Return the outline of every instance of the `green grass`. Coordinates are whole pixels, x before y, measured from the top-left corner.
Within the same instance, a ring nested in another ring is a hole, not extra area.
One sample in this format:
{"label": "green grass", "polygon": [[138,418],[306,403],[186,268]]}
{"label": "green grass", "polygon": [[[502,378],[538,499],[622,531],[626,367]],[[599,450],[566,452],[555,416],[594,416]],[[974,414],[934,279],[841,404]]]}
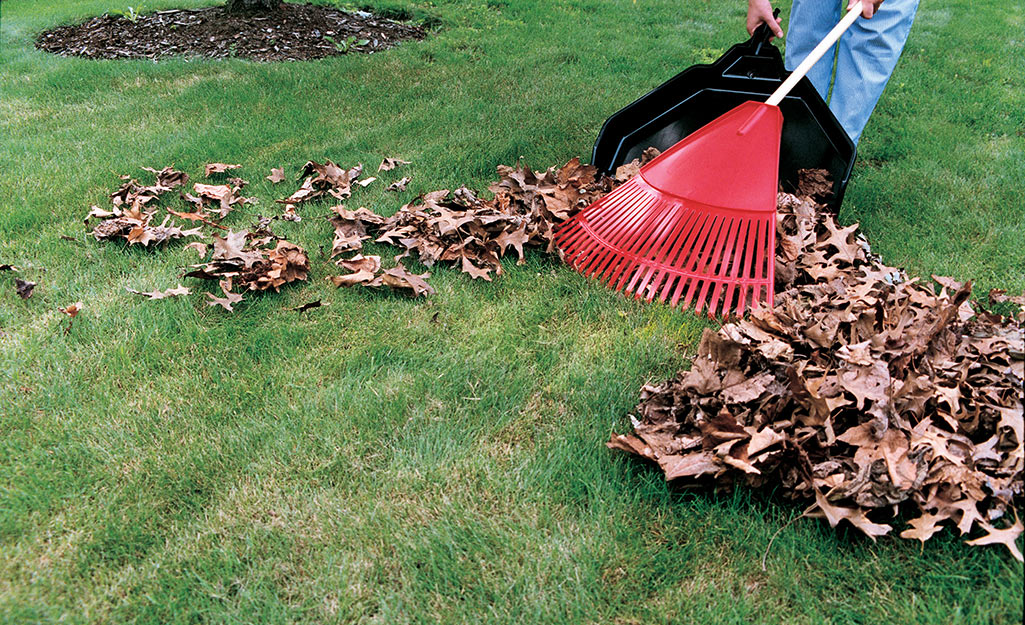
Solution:
{"label": "green grass", "polygon": [[[244,228],[257,213],[273,214],[280,191],[262,179],[274,166],[293,174],[308,158],[375,166],[384,155],[407,158],[414,181],[403,195],[360,189],[350,203],[389,213],[420,192],[463,184],[484,188],[496,166],[519,158],[539,169],[587,153],[605,117],[687,65],[712,59],[742,37],[743,3],[671,0],[369,1],[374,9],[406,10],[441,27],[431,39],[371,56],[353,55],[299,65],[191,60],[108,62],[48,56],[31,47],[35,32],[128,6],[104,0],[49,2],[6,0],[0,9],[0,262],[14,263],[41,285],[27,302],[17,298],[9,275],[0,274],[0,622],[131,623],[1020,623],[1023,567],[998,548],[970,548],[948,534],[926,543],[867,539],[806,518],[782,530],[760,569],[769,539],[801,509],[760,492],[717,493],[668,489],[657,470],[603,448],[610,431],[624,429],[641,383],[665,379],[686,363],[705,324],[687,313],[629,302],[536,253],[492,284],[476,283],[448,267],[432,271],[437,295],[428,302],[329,286],[332,268],[319,254],[332,240],[324,206],[302,208],[303,221],[274,227],[312,252],[311,282],[247,300],[234,316],[206,306],[202,296],[150,303],[124,291],[172,287],[196,254],[179,246],[143,251],[84,239],[81,218],[117,185],[116,175],[174,163],[195,177],[206,161],[239,162],[261,204],[233,213],[228,224]],[[841,219],[861,222],[876,252],[918,275],[945,274],[976,281],[979,291],[1025,288],[1025,74],[1022,14],[1010,2],[923,3],[904,57],[864,136]],[[68,335],[58,307],[78,300],[86,306]],[[300,315],[287,309],[319,297],[332,305]],[[145,2],[145,11],[179,6],[184,0]]]}

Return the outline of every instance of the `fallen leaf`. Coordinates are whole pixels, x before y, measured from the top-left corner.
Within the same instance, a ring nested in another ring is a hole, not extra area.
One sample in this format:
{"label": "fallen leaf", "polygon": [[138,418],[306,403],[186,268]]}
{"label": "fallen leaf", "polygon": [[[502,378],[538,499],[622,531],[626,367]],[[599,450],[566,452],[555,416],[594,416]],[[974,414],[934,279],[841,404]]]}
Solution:
{"label": "fallen leaf", "polygon": [[232,293],[230,283],[226,283],[222,281],[220,286],[225,297],[218,297],[211,293],[206,294],[210,301],[207,302],[209,306],[220,306],[229,312],[234,312],[233,306],[242,301],[243,297],[241,293]]}
{"label": "fallen leaf", "polygon": [[71,330],[75,319],[81,311],[83,307],[83,303],[79,301],[64,307],[59,307],[58,310],[62,313],[69,317],[69,321],[64,330],[64,334],[68,334]]}
{"label": "fallen leaf", "polygon": [[1002,529],[998,529],[987,523],[980,523],[984,530],[987,531],[987,535],[976,539],[966,541],[967,544],[974,545],[1002,544],[1006,546],[1014,558],[1020,562],[1024,561],[1022,552],[1016,543],[1017,539],[1025,530],[1020,519],[1016,519],[1012,526]]}
{"label": "fallen leaf", "polygon": [[37,283],[21,279],[22,278],[15,278],[15,288],[17,293],[21,299],[28,299],[32,294]]}
{"label": "fallen leaf", "polygon": [[400,265],[384,271],[382,278],[382,283],[396,290],[407,290],[412,292],[412,295],[417,297],[431,295],[435,294],[435,291],[426,281],[430,274],[428,273],[418,275],[410,273],[404,266]]}
{"label": "fallen leaf", "polygon": [[272,168],[270,175],[266,176],[267,181],[268,179],[272,184],[277,184],[281,182],[285,179],[283,168]]}
{"label": "fallen leaf", "polygon": [[179,284],[177,287],[171,288],[164,291],[160,291],[142,292],[132,289],[126,287],[126,291],[134,294],[146,296],[149,300],[157,300],[191,294],[191,291],[186,287]]}
{"label": "fallen leaf", "polygon": [[193,242],[186,245],[184,249],[192,249],[196,251],[200,257],[205,258],[207,254],[208,250],[207,244],[199,242]]}
{"label": "fallen leaf", "polygon": [[410,161],[405,161],[397,158],[386,157],[382,161],[377,171],[380,172],[385,171],[389,171],[397,167],[402,165],[406,165],[410,164]]}
{"label": "fallen leaf", "polygon": [[241,164],[210,163],[209,163],[204,167],[204,177],[209,177],[213,174],[218,173],[224,173],[230,170],[238,169],[242,167]]}
{"label": "fallen leaf", "polygon": [[400,179],[400,180],[393,183],[386,188],[386,191],[393,191],[398,192],[405,191],[408,184],[412,178],[407,176]]}

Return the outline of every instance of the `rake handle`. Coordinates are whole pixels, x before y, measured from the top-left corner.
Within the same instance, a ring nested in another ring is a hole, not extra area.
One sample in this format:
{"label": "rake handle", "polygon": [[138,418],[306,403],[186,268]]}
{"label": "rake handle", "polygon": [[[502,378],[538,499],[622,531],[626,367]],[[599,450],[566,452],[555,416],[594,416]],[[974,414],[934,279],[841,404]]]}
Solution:
{"label": "rake handle", "polygon": [[840,37],[853,23],[860,15],[862,11],[862,1],[859,0],[843,18],[809,54],[767,100],[766,104],[777,106],[782,100],[808,72],[811,68],[836,42]]}

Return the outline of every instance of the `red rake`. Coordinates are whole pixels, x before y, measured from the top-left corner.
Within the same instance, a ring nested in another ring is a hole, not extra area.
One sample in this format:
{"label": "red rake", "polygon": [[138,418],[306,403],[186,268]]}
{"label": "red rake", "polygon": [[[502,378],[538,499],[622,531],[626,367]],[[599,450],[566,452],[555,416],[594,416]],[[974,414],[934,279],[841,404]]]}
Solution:
{"label": "red rake", "polygon": [[765,103],[747,101],[699,129],[644,166],[637,175],[560,226],[554,238],[567,263],[585,275],[598,278],[610,287],[651,301],[657,298],[672,305],[694,306],[699,314],[706,306],[709,317],[734,311],[739,315],[759,302],[772,304],[774,292],[775,232],[780,137],[783,119],[778,104],[861,13],[859,1]]}

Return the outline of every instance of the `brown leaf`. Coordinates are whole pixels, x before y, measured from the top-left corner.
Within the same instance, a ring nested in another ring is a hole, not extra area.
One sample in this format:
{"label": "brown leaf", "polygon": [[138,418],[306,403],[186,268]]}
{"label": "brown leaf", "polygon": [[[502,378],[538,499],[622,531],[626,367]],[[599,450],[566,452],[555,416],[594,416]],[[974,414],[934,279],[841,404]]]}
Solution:
{"label": "brown leaf", "polygon": [[204,177],[209,178],[212,174],[219,173],[224,173],[230,170],[238,169],[243,166],[240,164],[210,163],[204,167]]}
{"label": "brown leaf", "polygon": [[329,220],[335,226],[335,235],[333,243],[331,256],[334,257],[343,253],[362,249],[362,242],[370,238],[368,230],[375,229],[384,223],[385,219],[379,215],[363,207],[355,211],[346,210],[343,204],[331,209],[334,214]]}
{"label": "brown leaf", "polygon": [[210,301],[207,302],[209,306],[220,306],[229,312],[234,312],[233,306],[242,301],[243,297],[241,293],[237,294],[231,292],[232,288],[231,280],[220,280],[219,285],[224,294],[223,298],[215,296],[212,292],[206,294]]}
{"label": "brown leaf", "polygon": [[428,273],[417,275],[408,271],[403,265],[400,264],[395,267],[384,271],[382,278],[382,282],[393,289],[398,290],[406,290],[411,291],[413,296],[417,297],[431,295],[435,294],[435,290],[425,281],[431,275]]}
{"label": "brown leaf", "polygon": [[467,256],[463,255],[462,258],[461,270],[471,276],[471,278],[480,278],[489,282],[492,280],[489,274],[490,268],[480,268],[471,262]]}
{"label": "brown leaf", "polygon": [[825,497],[816,490],[815,495],[815,504],[804,512],[804,516],[826,518],[831,527],[835,527],[842,520],[846,520],[874,540],[878,536],[884,535],[893,530],[891,526],[872,522],[861,509],[836,506],[827,501]]}
{"label": "brown leaf", "polygon": [[361,269],[352,273],[343,275],[331,276],[328,279],[337,287],[349,287],[361,284],[367,286],[379,286],[378,276],[374,272]]}
{"label": "brown leaf", "polygon": [[405,191],[408,184],[411,180],[411,177],[406,176],[388,186],[385,191],[393,191],[398,192]]}
{"label": "brown leaf", "polygon": [[1012,526],[1002,529],[998,529],[987,523],[979,523],[987,531],[987,535],[976,539],[966,541],[967,544],[974,545],[1002,544],[1006,546],[1014,558],[1020,562],[1024,561],[1022,552],[1017,545],[1016,540],[1025,530],[1020,519],[1016,519]]}
{"label": "brown leaf", "polygon": [[272,168],[270,175],[266,176],[267,181],[268,179],[272,184],[277,184],[281,182],[285,179],[283,168]]}
{"label": "brown leaf", "polygon": [[281,218],[287,221],[300,222],[302,217],[298,215],[296,211],[296,206],[293,204],[286,204]]}
{"label": "brown leaf", "polygon": [[386,157],[382,161],[377,171],[380,172],[385,171],[389,171],[397,167],[403,165],[407,165],[411,163],[397,158]]}
{"label": "brown leaf", "polygon": [[246,238],[249,231],[243,230],[236,232],[230,230],[225,238],[214,235],[212,260],[236,261],[242,264],[245,268],[249,268],[263,259],[263,255],[259,250],[246,249]]}
{"label": "brown leaf", "polygon": [[833,194],[833,185],[829,171],[824,169],[801,169],[797,171],[798,177],[798,182],[795,194],[808,197],[815,202],[819,204],[824,204],[832,198]]}
{"label": "brown leaf", "polygon": [[15,288],[18,295],[21,299],[28,299],[32,294],[37,283],[21,279],[22,278],[15,278]]}
{"label": "brown leaf", "polygon": [[526,222],[517,229],[513,231],[503,231],[495,240],[500,249],[500,254],[504,255],[505,251],[509,245],[513,246],[517,253],[517,255],[520,260],[524,259],[523,245],[529,242],[529,237],[526,233]]}
{"label": "brown leaf", "polygon": [[173,167],[166,167],[158,171],[152,168],[146,167],[142,167],[143,170],[156,174],[157,186],[169,189],[179,186],[183,186],[188,181],[189,177],[186,173],[173,169]]}
{"label": "brown leaf", "polygon": [[208,250],[207,244],[199,242],[193,242],[186,245],[184,249],[193,249],[197,252],[200,257],[205,258],[207,254]]}
{"label": "brown leaf", "polygon": [[177,287],[168,289],[164,291],[160,291],[142,292],[132,289],[126,287],[126,291],[131,293],[145,296],[151,300],[157,300],[191,294],[191,291],[186,287],[179,284]]}
{"label": "brown leaf", "polygon": [[358,254],[349,259],[338,260],[337,264],[351,271],[366,271],[376,275],[381,269],[381,256],[365,256]]}
{"label": "brown leaf", "polygon": [[58,308],[58,310],[69,317],[73,319],[80,313],[83,307],[83,303],[79,301],[62,308]]}

